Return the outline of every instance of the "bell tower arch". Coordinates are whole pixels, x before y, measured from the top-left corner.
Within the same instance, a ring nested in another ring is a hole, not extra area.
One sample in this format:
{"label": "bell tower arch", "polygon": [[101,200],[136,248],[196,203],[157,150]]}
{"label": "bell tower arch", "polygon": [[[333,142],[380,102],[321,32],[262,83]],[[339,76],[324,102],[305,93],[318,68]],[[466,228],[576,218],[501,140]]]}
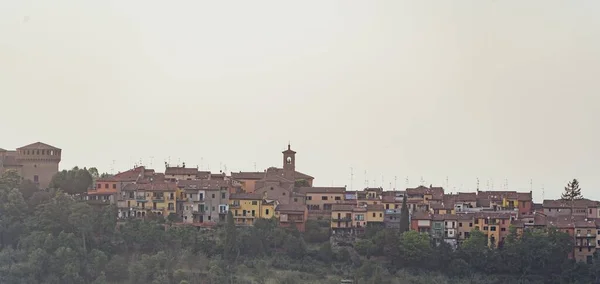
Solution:
{"label": "bell tower arch", "polygon": [[291,151],[291,146],[288,142],[288,146],[287,150],[283,151],[283,168],[284,176],[285,178],[290,180],[295,181],[295,156],[296,152],[292,150]]}

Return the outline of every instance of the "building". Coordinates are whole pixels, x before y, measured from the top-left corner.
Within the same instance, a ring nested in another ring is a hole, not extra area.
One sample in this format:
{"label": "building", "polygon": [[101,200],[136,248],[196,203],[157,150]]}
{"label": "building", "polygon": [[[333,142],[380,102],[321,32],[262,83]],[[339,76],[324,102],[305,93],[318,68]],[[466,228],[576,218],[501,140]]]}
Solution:
{"label": "building", "polygon": [[341,204],[345,203],[345,196],[346,188],[342,187],[299,187],[294,190],[299,194],[305,196],[305,203],[308,210],[309,218],[315,219],[320,218],[330,219],[331,215],[332,204]]}
{"label": "building", "polygon": [[240,193],[236,194],[231,194],[229,201],[229,210],[231,210],[236,225],[253,225],[258,218],[272,218],[275,214],[274,210],[276,201],[272,200],[264,200],[262,195],[254,193]]}
{"label": "building", "polygon": [[586,220],[575,221],[574,224],[575,235],[574,233],[575,240],[574,257],[576,261],[585,262],[589,264],[593,264],[593,258],[596,251],[596,247],[597,229],[596,222],[592,220],[584,219]]}
{"label": "building", "polygon": [[168,182],[148,182],[146,183],[131,183],[126,185],[122,188],[122,192],[126,194],[126,203],[129,210],[123,210],[126,208],[120,208],[119,216],[123,218],[134,217],[146,217],[152,214],[167,217],[172,214],[177,214],[176,208],[178,187],[174,183]]}
{"label": "building", "polygon": [[[279,181],[279,186],[291,191],[294,186],[312,186],[314,179],[312,176],[296,171],[296,152],[292,150],[289,144],[287,150],[283,151],[283,164],[282,168],[271,167],[263,172],[245,172],[231,173],[231,178],[240,182],[245,193],[254,193],[260,190],[260,193],[268,192],[273,185],[273,182]],[[287,204],[287,200],[283,200],[283,203]],[[275,176],[280,178],[277,180],[274,179]],[[290,196],[288,192],[286,199]],[[291,182],[291,189],[289,185]]]}
{"label": "building", "polygon": [[279,204],[275,209],[276,215],[278,219],[278,224],[282,227],[290,227],[295,226],[300,232],[304,232],[306,227],[306,222],[308,218],[308,211],[306,206],[297,204]]}
{"label": "building", "polygon": [[37,142],[15,149],[17,150],[10,151],[0,148],[0,175],[7,171],[14,171],[20,175],[23,179],[32,181],[42,189],[48,188],[53,176],[59,171],[59,164],[61,160],[62,150],[53,146],[41,142]]}
{"label": "building", "polygon": [[[568,216],[583,216],[594,215],[594,210],[596,210],[596,215],[598,214],[596,209],[600,206],[600,202],[587,199],[582,199],[574,200],[573,204],[569,201],[561,200],[543,200],[543,213],[547,216],[551,217]],[[573,214],[570,213],[573,208]]]}
{"label": "building", "polygon": [[230,180],[181,180],[177,183],[177,187],[181,190],[181,215],[184,223],[215,223],[226,220],[226,216],[229,209],[229,200],[232,184]]}
{"label": "building", "polygon": [[384,218],[385,208],[383,204],[373,204],[371,205],[367,205],[366,208],[367,213],[366,214],[366,225],[369,227],[384,227]]}

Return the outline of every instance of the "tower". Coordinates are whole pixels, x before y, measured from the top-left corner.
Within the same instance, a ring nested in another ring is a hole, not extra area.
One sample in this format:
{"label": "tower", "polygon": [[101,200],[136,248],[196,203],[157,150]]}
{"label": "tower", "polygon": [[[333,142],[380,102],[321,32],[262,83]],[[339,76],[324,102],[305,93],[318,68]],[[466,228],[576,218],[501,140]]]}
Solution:
{"label": "tower", "polygon": [[16,149],[16,156],[20,169],[20,174],[22,178],[30,180],[37,184],[40,188],[44,189],[48,187],[54,174],[58,173],[62,150],[58,148],[39,142],[37,142],[32,144],[22,147]]}
{"label": "tower", "polygon": [[283,168],[284,176],[285,178],[290,180],[295,181],[295,156],[296,152],[292,150],[290,145],[288,142],[288,146],[287,150],[282,152],[283,154]]}

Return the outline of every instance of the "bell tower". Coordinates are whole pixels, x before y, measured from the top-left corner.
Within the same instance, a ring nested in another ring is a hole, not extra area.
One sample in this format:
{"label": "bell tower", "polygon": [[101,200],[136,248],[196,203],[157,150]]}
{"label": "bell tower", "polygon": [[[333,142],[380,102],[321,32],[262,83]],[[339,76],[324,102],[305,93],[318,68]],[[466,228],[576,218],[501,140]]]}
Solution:
{"label": "bell tower", "polygon": [[288,142],[288,146],[287,150],[282,152],[283,154],[283,174],[285,178],[290,180],[295,181],[295,156],[296,152],[292,150],[290,145]]}

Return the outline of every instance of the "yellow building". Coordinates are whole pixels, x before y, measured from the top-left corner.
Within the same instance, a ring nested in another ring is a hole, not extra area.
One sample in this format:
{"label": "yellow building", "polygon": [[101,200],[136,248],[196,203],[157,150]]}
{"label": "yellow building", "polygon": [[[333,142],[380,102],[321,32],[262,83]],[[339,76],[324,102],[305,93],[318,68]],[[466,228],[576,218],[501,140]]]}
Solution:
{"label": "yellow building", "polygon": [[499,242],[502,242],[509,233],[509,228],[512,220],[516,218],[516,213],[503,213],[489,212],[484,213],[483,212],[475,214],[474,219],[474,228],[476,228],[482,232],[487,236],[488,240],[488,245],[492,247],[497,247]]}
{"label": "yellow building", "polygon": [[331,214],[331,227],[334,232],[339,231],[350,231],[353,227],[353,213],[354,205],[338,204],[333,204]]}
{"label": "yellow building", "polygon": [[375,225],[383,225],[384,219],[384,213],[385,209],[384,205],[380,204],[376,205],[368,205],[367,207],[366,220],[368,226]]}
{"label": "yellow building", "polygon": [[164,183],[166,182],[155,183],[149,182],[151,183],[132,184],[128,184],[122,189],[124,193],[126,205],[132,212],[131,216],[140,217],[146,217],[150,212],[160,216],[166,216],[176,213],[177,193],[177,186],[173,183]]}
{"label": "yellow building", "polygon": [[275,214],[276,201],[263,199],[263,195],[250,193],[240,193],[238,194],[231,194],[229,200],[229,209],[232,213],[236,224],[241,225],[252,225],[259,218],[272,218]]}

